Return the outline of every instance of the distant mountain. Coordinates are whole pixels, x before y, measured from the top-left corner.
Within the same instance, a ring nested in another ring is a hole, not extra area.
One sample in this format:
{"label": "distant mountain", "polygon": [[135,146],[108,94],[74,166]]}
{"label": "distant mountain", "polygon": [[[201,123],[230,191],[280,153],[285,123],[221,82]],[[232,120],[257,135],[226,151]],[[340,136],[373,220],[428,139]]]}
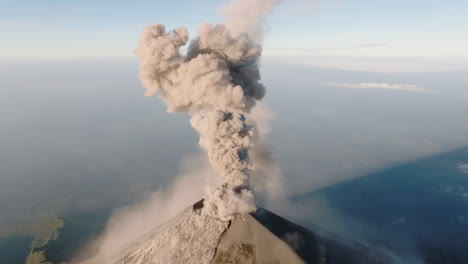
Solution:
{"label": "distant mountain", "polygon": [[260,209],[253,213],[241,215],[230,221],[223,221],[200,215],[200,211],[203,206],[203,201],[200,201],[163,225],[159,226],[121,251],[105,255],[99,255],[82,263],[83,264],[133,264],[156,263],[174,264],[191,263],[253,263],[257,264],[268,263],[285,263],[289,264],[302,263],[333,264],[378,263],[371,255],[364,252],[322,237],[313,232],[295,224],[265,209]]}

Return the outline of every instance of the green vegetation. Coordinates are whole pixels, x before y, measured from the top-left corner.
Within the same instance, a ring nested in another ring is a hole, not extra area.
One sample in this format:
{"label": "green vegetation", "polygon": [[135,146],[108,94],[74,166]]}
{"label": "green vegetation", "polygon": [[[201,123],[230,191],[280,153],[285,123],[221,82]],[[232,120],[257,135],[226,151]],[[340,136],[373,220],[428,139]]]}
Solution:
{"label": "green vegetation", "polygon": [[36,251],[34,252],[30,252],[30,253],[26,259],[26,260],[25,264],[55,264],[47,261],[44,254],[46,252],[44,251]]}
{"label": "green vegetation", "polygon": [[[112,209],[108,208],[92,212],[64,212],[60,217],[56,216],[43,216],[37,219],[32,224],[23,224],[19,223],[20,227],[4,236],[0,236],[0,264],[21,264],[30,263],[39,264],[64,263],[73,258],[76,258],[76,252],[80,249],[88,245],[89,241],[95,239],[104,229]],[[91,248],[90,254],[93,254],[95,249]]]}
{"label": "green vegetation", "polygon": [[[47,245],[42,248],[46,251],[46,258],[50,261],[58,263],[67,262],[72,258],[76,260],[79,249],[89,246],[89,242],[95,239],[105,228],[109,216],[111,212],[110,210],[100,210],[100,211],[89,213],[85,213],[81,212],[76,214],[69,214],[62,217],[65,223],[65,227],[60,230],[60,235],[58,239],[49,241]],[[87,248],[92,256],[95,249],[96,248]],[[78,259],[79,263],[82,259]]]}
{"label": "green vegetation", "polygon": [[45,246],[52,240],[56,240],[59,236],[60,230],[64,225],[64,220],[54,217],[49,219],[49,221],[43,223],[37,226],[38,233],[35,238],[31,244],[31,249],[29,255],[27,256],[25,264],[55,264],[47,260],[45,256],[45,250],[40,249]]}
{"label": "green vegetation", "polygon": [[32,242],[31,247],[32,249],[39,248],[47,244],[50,240],[54,240],[58,238],[59,233],[59,229],[63,228],[64,224],[63,220],[56,217],[53,217],[55,218],[51,218],[48,222],[43,223],[40,227],[39,231],[34,241]]}

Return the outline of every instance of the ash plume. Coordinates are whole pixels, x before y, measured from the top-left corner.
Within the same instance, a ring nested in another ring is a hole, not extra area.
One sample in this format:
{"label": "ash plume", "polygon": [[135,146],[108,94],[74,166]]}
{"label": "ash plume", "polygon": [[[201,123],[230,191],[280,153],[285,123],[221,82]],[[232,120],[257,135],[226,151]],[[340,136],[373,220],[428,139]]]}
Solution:
{"label": "ash plume", "polygon": [[277,0],[234,0],[225,5],[221,12],[228,16],[224,24],[202,24],[198,30],[198,37],[191,42],[186,55],[181,55],[180,48],[188,43],[189,37],[187,30],[181,27],[168,32],[162,24],[145,27],[135,54],[140,58],[140,78],[148,96],[157,94],[167,105],[169,112],[185,112],[191,115],[190,123],[200,135],[199,145],[206,151],[210,163],[220,177],[219,187],[207,187],[203,214],[225,220],[231,219],[237,214],[250,212],[256,209],[253,195],[249,187],[249,180],[255,168],[248,152],[255,145],[256,133],[254,120],[246,120],[258,100],[262,99],[265,94],[265,88],[260,81],[259,64],[261,53],[261,22],[266,14],[270,12]]}
{"label": "ash plume", "polygon": [[252,38],[257,40],[261,39],[262,31],[262,22],[266,15],[270,13],[279,0],[233,0],[224,5],[220,10],[220,13],[226,17],[226,21],[224,22],[228,27],[232,35],[236,36],[240,34],[248,34]]}

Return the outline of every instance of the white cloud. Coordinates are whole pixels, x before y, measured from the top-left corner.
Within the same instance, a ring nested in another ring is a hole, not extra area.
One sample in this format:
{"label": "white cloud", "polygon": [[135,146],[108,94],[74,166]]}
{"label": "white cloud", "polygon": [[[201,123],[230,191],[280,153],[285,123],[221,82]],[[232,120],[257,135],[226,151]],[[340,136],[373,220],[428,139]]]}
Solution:
{"label": "white cloud", "polygon": [[408,84],[400,84],[378,83],[349,83],[329,82],[325,82],[321,84],[323,84],[341,88],[367,89],[371,89],[394,90],[408,91],[415,92],[428,92],[428,90],[423,87],[418,85]]}
{"label": "white cloud", "polygon": [[457,196],[466,197],[468,198],[468,192],[464,187],[460,186],[452,186],[444,189],[444,191],[448,194]]}
{"label": "white cloud", "polygon": [[468,175],[468,164],[464,164],[459,166],[458,165],[458,169],[464,173],[467,173]]}
{"label": "white cloud", "polygon": [[[277,45],[276,39],[271,39],[265,43],[263,51],[263,61],[267,60],[271,62],[286,64],[300,65],[351,71],[386,73],[430,73],[437,72],[468,71],[468,57],[447,58],[437,57],[407,57],[397,56],[389,58],[378,54],[365,54],[364,51],[376,51],[392,45],[384,45],[386,42],[364,42],[354,41],[354,39],[359,39],[366,38],[365,36],[353,35],[329,35],[326,43],[319,44],[305,48],[300,46]],[[353,39],[352,43],[342,44],[332,44],[338,42],[334,39]],[[343,49],[349,50],[351,54],[336,54]],[[318,42],[312,39],[306,41],[313,43]],[[320,51],[320,54],[314,51]]]}

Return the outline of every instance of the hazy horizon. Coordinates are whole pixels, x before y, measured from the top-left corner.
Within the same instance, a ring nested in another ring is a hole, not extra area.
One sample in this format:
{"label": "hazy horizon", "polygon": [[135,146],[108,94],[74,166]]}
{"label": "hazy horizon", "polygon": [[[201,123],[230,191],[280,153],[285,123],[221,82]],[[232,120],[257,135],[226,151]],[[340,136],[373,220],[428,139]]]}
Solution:
{"label": "hazy horizon", "polygon": [[[113,179],[140,186],[152,181],[149,186],[159,186],[161,180],[167,184],[177,173],[177,169],[184,156],[198,152],[196,133],[187,123],[188,117],[184,114],[169,115],[164,106],[157,98],[145,98],[137,77],[136,59],[100,60],[79,60],[66,61],[0,64],[2,75],[2,110],[0,116],[5,128],[2,132],[2,176],[0,185],[10,191],[12,186],[20,186],[31,177],[49,186],[46,179],[75,182],[85,175],[73,177],[62,175],[65,171],[75,174],[62,159],[69,157],[70,166],[74,166],[92,158],[96,171],[88,171],[89,176],[112,172],[116,176],[107,176],[110,185]],[[467,92],[463,89],[466,82],[465,72],[454,72],[399,74],[355,72],[292,64],[277,64],[266,61],[262,64],[263,79],[268,88],[265,102],[273,111],[269,143],[288,183],[288,191],[293,194],[299,194],[384,168],[468,145],[467,124],[462,121],[466,110]],[[425,87],[422,91],[405,90],[406,85]],[[353,84],[374,83],[375,88],[353,86]],[[163,138],[151,135],[158,133],[171,135]],[[52,172],[62,167],[63,171],[54,176]]]}

